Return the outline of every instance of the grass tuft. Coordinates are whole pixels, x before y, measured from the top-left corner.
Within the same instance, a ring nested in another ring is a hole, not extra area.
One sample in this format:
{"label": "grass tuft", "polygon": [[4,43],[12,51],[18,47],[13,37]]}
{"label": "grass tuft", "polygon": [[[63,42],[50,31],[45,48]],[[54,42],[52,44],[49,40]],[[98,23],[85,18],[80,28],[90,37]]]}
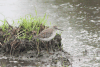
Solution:
{"label": "grass tuft", "polygon": [[0,26],[0,29],[1,27],[4,33],[8,27],[8,23],[7,25],[6,20],[5,18],[4,21],[0,20],[0,21],[4,23],[2,24],[4,25]]}
{"label": "grass tuft", "polygon": [[[34,12],[36,12],[36,16],[34,17],[31,15],[27,15],[24,17],[19,17],[21,18],[17,20],[19,21],[17,22],[19,26],[20,30],[17,31],[17,38],[20,39],[27,39],[31,40],[32,39],[32,35],[30,35],[30,32],[35,31],[36,31],[36,34],[39,34],[41,28],[41,24],[42,26],[46,26],[45,25],[47,21],[45,18],[46,18],[46,14],[45,13],[44,17],[37,17],[37,11]],[[8,22],[7,24],[7,20],[5,18],[4,20],[0,20],[0,21],[4,23],[2,24],[4,25],[0,26],[1,29],[2,27],[3,32],[5,32],[7,36],[8,34],[9,29],[7,28],[10,28]],[[14,26],[15,22],[13,21],[13,28],[15,25]],[[11,29],[12,29],[12,28],[11,27]],[[5,35],[4,34],[4,36],[5,36]]]}
{"label": "grass tuft", "polygon": [[18,38],[24,38],[22,39],[28,38],[29,40],[33,37],[31,36],[26,36],[26,33],[29,32],[33,31],[33,30],[37,32],[38,35],[40,30],[40,27],[41,23],[44,27],[47,20],[45,20],[46,14],[45,14],[43,18],[35,16],[35,17],[30,16],[32,15],[27,15],[23,18],[21,17],[18,21],[19,25],[20,23],[19,27],[22,27],[22,31],[24,32],[24,35]]}

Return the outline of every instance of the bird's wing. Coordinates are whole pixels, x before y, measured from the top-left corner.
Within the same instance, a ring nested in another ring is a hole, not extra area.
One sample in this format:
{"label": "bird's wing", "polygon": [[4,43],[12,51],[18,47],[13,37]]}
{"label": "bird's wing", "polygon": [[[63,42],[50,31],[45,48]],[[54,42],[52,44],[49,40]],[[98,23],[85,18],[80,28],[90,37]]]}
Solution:
{"label": "bird's wing", "polygon": [[47,29],[46,29],[41,32],[40,33],[38,36],[40,38],[47,38],[51,36],[53,29],[49,28]]}

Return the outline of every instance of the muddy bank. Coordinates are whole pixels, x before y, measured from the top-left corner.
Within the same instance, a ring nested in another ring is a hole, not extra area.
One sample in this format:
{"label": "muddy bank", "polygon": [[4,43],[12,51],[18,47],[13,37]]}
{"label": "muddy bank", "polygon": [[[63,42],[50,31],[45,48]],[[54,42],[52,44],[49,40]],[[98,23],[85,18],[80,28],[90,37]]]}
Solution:
{"label": "muddy bank", "polygon": [[[42,50],[41,52],[41,56],[40,57],[36,57],[38,56],[34,53],[36,52],[31,50],[30,51],[24,52],[19,55],[19,57],[6,55],[6,57],[2,56],[1,55],[0,53],[0,57],[3,57],[3,59],[0,59],[0,60],[2,64],[0,64],[1,66],[6,65],[6,67],[11,67],[15,66],[22,67],[37,67],[35,66],[40,67],[68,67],[66,66],[71,67],[71,61],[70,54],[69,54],[66,52],[60,50],[53,52],[55,51],[50,51],[50,53],[45,52],[47,51]],[[12,63],[9,63],[10,62]]]}
{"label": "muddy bank", "polygon": [[[34,39],[32,37],[36,35],[37,33],[37,31],[36,30],[32,31],[30,31],[27,29],[25,30],[24,26],[20,25],[18,26],[20,27],[14,27],[8,24],[8,23],[6,20],[6,22],[8,25],[8,28],[6,25],[3,30],[3,28],[0,28],[0,52],[1,50],[0,54],[4,54],[2,55],[10,57],[12,56],[25,60],[31,60],[35,62],[40,62],[39,66],[47,65],[54,66],[58,66],[56,65],[64,66],[62,65],[66,66],[69,65],[67,66],[71,65],[71,62],[69,61],[70,57],[70,53],[69,55],[68,53],[63,51],[61,43],[61,37],[58,33],[55,37],[55,38],[48,42],[46,42]],[[41,24],[37,27],[41,28],[39,29],[39,33],[46,28],[49,28],[47,27],[42,24]],[[33,27],[33,23],[34,23],[33,21],[30,27]],[[38,54],[39,51],[39,56]],[[26,31],[23,31],[24,30]],[[44,65],[41,65],[42,64]]]}

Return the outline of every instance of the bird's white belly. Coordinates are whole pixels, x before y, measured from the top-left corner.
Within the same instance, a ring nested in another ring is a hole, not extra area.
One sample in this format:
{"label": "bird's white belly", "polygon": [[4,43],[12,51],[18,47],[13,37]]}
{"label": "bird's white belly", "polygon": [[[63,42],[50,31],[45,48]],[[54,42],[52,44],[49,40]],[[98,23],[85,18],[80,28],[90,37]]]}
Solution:
{"label": "bird's white belly", "polygon": [[49,38],[38,38],[41,40],[45,41],[49,41],[53,39],[56,35],[56,31],[55,30]]}

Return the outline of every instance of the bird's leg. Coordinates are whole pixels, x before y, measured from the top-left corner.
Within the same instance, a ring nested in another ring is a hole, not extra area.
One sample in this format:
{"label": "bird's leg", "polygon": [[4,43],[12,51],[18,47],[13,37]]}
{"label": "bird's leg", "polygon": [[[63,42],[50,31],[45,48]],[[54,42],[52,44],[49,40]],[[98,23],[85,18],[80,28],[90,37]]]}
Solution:
{"label": "bird's leg", "polygon": [[51,51],[52,49],[52,41],[49,41],[50,49]]}
{"label": "bird's leg", "polygon": [[47,52],[48,54],[48,42],[45,43],[42,41],[43,44],[46,45]]}
{"label": "bird's leg", "polygon": [[46,43],[47,53],[49,53],[48,48],[48,42]]}
{"label": "bird's leg", "polygon": [[49,53],[48,48],[48,42],[45,42],[45,43],[42,41],[43,44],[46,45],[47,53]]}
{"label": "bird's leg", "polygon": [[45,45],[44,41],[41,42]]}

